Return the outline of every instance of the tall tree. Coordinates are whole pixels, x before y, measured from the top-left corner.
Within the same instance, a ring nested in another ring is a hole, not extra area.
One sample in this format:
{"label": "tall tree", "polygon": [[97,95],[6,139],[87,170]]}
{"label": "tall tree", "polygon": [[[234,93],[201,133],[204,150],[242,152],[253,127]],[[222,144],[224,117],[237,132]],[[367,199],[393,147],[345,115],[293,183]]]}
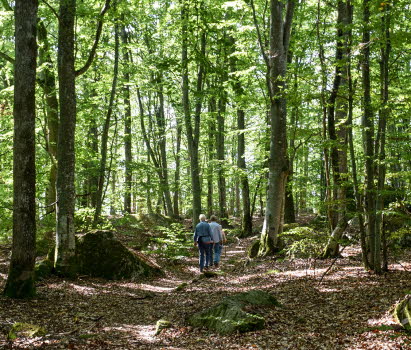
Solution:
{"label": "tall tree", "polygon": [[[287,58],[291,32],[291,27],[296,1],[290,0],[284,2],[276,0],[270,0],[270,21],[269,48],[267,56],[266,50],[257,26],[257,31],[262,54],[266,63],[267,71],[267,88],[270,100],[270,144],[268,186],[267,194],[266,209],[259,253],[260,256],[270,255],[274,253],[278,247],[278,235],[282,232],[284,212],[285,190],[286,180],[289,172],[288,165],[286,132],[287,130],[285,84],[287,65]],[[253,14],[256,19],[255,12],[253,5]]]}
{"label": "tall tree", "polygon": [[182,28],[182,54],[181,58],[182,76],[182,101],[185,127],[186,131],[189,155],[190,155],[190,165],[192,192],[192,213],[193,225],[198,223],[201,210],[201,194],[200,175],[199,152],[200,125],[203,97],[203,80],[205,72],[205,64],[206,36],[204,30],[200,30],[200,51],[201,59],[199,63],[198,70],[196,88],[196,94],[194,118],[194,128],[192,121],[192,113],[190,105],[189,90],[188,49],[189,17],[189,1],[183,0],[181,12]]}
{"label": "tall tree", "polygon": [[37,50],[36,35],[37,15],[38,5],[37,1],[15,0],[15,45],[14,88],[14,104],[13,108],[14,122],[13,155],[13,237],[12,254],[8,277],[4,291],[5,295],[16,298],[32,297],[35,293],[34,276],[34,268],[36,252],[36,206],[35,202],[36,188],[35,147],[35,90]]}

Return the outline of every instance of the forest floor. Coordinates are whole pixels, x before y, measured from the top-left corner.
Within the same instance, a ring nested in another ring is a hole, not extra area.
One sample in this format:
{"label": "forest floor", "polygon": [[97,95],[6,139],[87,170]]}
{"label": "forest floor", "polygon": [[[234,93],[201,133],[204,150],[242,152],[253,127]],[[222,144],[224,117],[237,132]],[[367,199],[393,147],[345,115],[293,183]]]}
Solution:
{"label": "forest floor", "polygon": [[[309,260],[277,261],[272,258],[247,261],[245,250],[251,239],[242,239],[228,245],[222,255],[221,274],[213,278],[199,278],[196,253],[193,249],[193,257],[165,268],[166,276],[137,283],[126,281],[108,281],[84,276],[74,280],[65,280],[54,277],[40,282],[37,287],[37,296],[31,300],[12,300],[0,295],[0,349],[253,349],[411,349],[411,336],[397,327],[391,315],[392,309],[396,302],[411,291],[411,260],[407,258],[390,265],[390,272],[382,276],[370,275],[362,269],[358,248],[345,248],[342,258],[338,259],[327,274],[323,277],[332,260]],[[228,295],[254,289],[261,289],[271,292],[282,305],[263,310],[266,321],[265,329],[249,333],[220,336],[205,329],[196,329],[187,325],[186,320],[189,315],[215,304]],[[26,322],[44,327],[47,333],[44,337],[7,339],[8,330],[14,322]],[[4,288],[8,266],[10,247],[0,246],[0,291]],[[172,326],[155,336],[156,321],[160,319],[172,321]],[[189,285],[179,292],[174,289],[184,281]]]}

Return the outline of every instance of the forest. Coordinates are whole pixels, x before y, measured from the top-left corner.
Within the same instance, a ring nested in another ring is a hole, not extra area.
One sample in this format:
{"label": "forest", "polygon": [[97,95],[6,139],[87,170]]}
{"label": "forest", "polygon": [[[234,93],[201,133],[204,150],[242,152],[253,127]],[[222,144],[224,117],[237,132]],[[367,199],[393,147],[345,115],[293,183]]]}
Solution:
{"label": "forest", "polygon": [[[0,291],[0,349],[411,349],[411,23],[409,2],[404,0],[128,0],[0,0]],[[204,270],[193,237],[204,214],[208,220],[215,215],[225,235],[219,264]]]}

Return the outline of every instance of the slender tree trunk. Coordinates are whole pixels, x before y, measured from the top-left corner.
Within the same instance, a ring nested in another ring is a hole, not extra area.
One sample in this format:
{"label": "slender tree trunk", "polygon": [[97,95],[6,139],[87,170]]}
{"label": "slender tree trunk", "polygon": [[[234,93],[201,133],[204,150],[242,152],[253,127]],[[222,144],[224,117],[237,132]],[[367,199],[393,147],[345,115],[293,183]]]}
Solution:
{"label": "slender tree trunk", "polygon": [[116,92],[118,76],[119,46],[119,30],[117,22],[115,25],[115,41],[114,64],[113,79],[108,109],[103,130],[101,142],[101,155],[99,171],[99,178],[97,194],[97,201],[95,213],[94,215],[93,226],[96,226],[99,220],[101,215],[103,198],[103,193],[105,185],[105,180],[107,157],[108,137],[111,119],[113,113],[114,103]]}
{"label": "slender tree trunk", "polygon": [[211,96],[209,102],[208,107],[208,111],[210,116],[208,122],[208,137],[207,150],[208,154],[207,175],[207,212],[209,217],[214,214],[213,196],[214,192],[214,188],[213,184],[214,180],[214,173],[215,169],[214,165],[215,151],[216,130],[215,121],[215,117],[217,109],[216,101],[214,96]]}
{"label": "slender tree trunk", "polygon": [[181,124],[180,120],[177,118],[176,142],[175,165],[174,186],[173,205],[174,215],[175,217],[179,217],[180,213],[179,205],[180,189],[180,168],[181,158],[180,154],[181,146],[181,135],[182,131]]}
{"label": "slender tree trunk", "polygon": [[[188,149],[190,157],[191,182],[192,188],[192,209],[193,227],[199,222],[199,216],[201,212],[201,189],[200,180],[199,153],[200,120],[202,105],[203,95],[202,91],[203,87],[204,69],[204,59],[199,64],[197,83],[194,122],[194,130],[191,119],[191,112],[189,96],[188,54],[188,5],[185,1],[181,12],[182,24],[182,90],[183,94],[182,99],[184,118],[188,144]],[[201,35],[200,53],[202,57],[205,57],[206,38],[204,31]]]}
{"label": "slender tree trunk", "polygon": [[[376,222],[375,191],[374,180],[375,176],[374,171],[374,143],[373,139],[374,133],[374,120],[371,102],[370,62],[370,0],[363,0],[363,20],[364,24],[363,31],[362,54],[362,63],[363,101],[363,116],[362,120],[363,132],[363,142],[365,161],[366,184],[365,185],[366,201],[365,205],[368,225],[367,226],[367,231],[370,267],[378,274],[381,270],[381,266],[377,265],[380,261],[376,255],[381,253],[375,249],[379,246],[379,237],[376,237],[376,233],[375,226]],[[363,251],[363,254],[368,253]]]}
{"label": "slender tree trunk", "polygon": [[60,114],[57,153],[58,166],[57,181],[57,205],[56,212],[57,216],[56,233],[55,266],[58,273],[64,275],[73,275],[75,272],[74,264],[72,264],[75,253],[75,234],[74,219],[75,197],[75,147],[76,105],[75,82],[74,55],[74,23],[76,12],[76,0],[61,0],[59,14],[58,55],[59,92]]}
{"label": "slender tree trunk", "polygon": [[344,179],[348,173],[347,162],[347,132],[346,123],[348,106],[346,97],[349,93],[348,88],[348,55],[349,51],[348,47],[350,34],[350,26],[352,22],[352,10],[350,1],[339,1],[338,2],[337,37],[336,62],[336,67],[333,88],[328,103],[328,131],[331,143],[331,161],[333,172],[333,197],[331,221],[332,232],[329,240],[324,250],[322,257],[327,258],[338,256],[339,250],[339,243],[345,228],[347,226],[346,205],[346,187]]}
{"label": "slender tree trunk", "polygon": [[46,191],[46,213],[51,213],[55,211],[56,193],[57,163],[57,147],[58,125],[58,104],[55,73],[54,75],[53,65],[50,54],[50,49],[47,37],[47,31],[43,21],[39,21],[38,26],[38,40],[41,44],[39,48],[39,65],[44,67],[38,76],[39,84],[44,91],[46,106],[47,140],[47,151],[50,157],[51,165],[49,175],[49,180]]}
{"label": "slender tree trunk", "polygon": [[14,120],[13,160],[13,238],[12,253],[9,272],[4,292],[8,297],[19,298],[31,297],[35,294],[34,273],[34,268],[36,252],[36,205],[35,201],[36,189],[35,144],[35,91],[37,50],[36,37],[36,26],[38,5],[37,1],[15,0],[15,56],[14,79],[14,106],[13,110]]}
{"label": "slender tree trunk", "polygon": [[123,50],[124,72],[124,78],[125,84],[123,88],[124,104],[125,108],[124,121],[124,141],[125,163],[125,182],[124,205],[124,213],[132,213],[131,203],[132,185],[132,178],[133,174],[132,169],[132,163],[133,159],[132,154],[132,130],[131,126],[132,122],[131,112],[130,91],[130,85],[129,87],[130,79],[129,66],[131,62],[129,51],[127,47],[128,41],[128,35],[125,27],[123,25],[121,33],[122,42],[124,46]]}
{"label": "slender tree trunk", "polygon": [[[381,19],[383,40],[381,47],[380,78],[381,84],[381,97],[380,118],[379,120],[377,149],[378,153],[378,166],[377,170],[378,176],[378,192],[376,208],[377,212],[376,221],[376,235],[382,238],[382,270],[387,272],[388,268],[387,248],[386,237],[384,230],[383,220],[384,200],[385,177],[386,171],[385,161],[386,127],[389,114],[389,109],[388,105],[389,99],[389,61],[391,48],[390,35],[390,4],[386,3],[383,8],[384,14]],[[379,252],[381,248],[376,241],[376,252]],[[380,265],[381,263],[376,259],[375,264]],[[376,257],[380,256],[376,253]]]}

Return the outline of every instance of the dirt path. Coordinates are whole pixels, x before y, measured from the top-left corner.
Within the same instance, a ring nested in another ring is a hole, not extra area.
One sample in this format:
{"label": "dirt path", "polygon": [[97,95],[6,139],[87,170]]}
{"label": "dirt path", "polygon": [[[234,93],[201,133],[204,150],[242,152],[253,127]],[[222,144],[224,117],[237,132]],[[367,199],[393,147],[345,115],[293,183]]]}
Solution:
{"label": "dirt path", "polygon": [[[346,250],[344,258],[338,260],[333,268],[320,285],[321,276],[331,261],[311,262],[300,260],[289,262],[279,262],[272,259],[256,260],[246,264],[245,249],[250,240],[243,240],[228,246],[227,252],[222,254],[221,275],[210,279],[200,279],[195,256],[175,266],[168,266],[166,277],[134,284],[126,281],[108,282],[100,279],[82,278],[73,281],[54,278],[43,282],[38,287],[38,297],[29,301],[16,301],[0,296],[0,349],[189,349],[411,349],[411,341],[408,335],[395,327],[389,313],[390,307],[399,299],[411,291],[411,283],[410,266],[406,261],[401,262],[402,266],[392,266],[395,270],[382,277],[371,276],[363,272],[355,250]],[[274,294],[283,306],[265,310],[266,328],[260,331],[221,337],[206,330],[189,328],[185,321],[186,317],[197,311],[213,305],[226,295],[257,288],[267,290]],[[43,326],[47,331],[47,337],[30,339],[22,338],[12,342],[7,341],[5,334],[13,322],[27,322]],[[3,253],[0,257],[0,289],[4,287],[7,269],[7,257]],[[172,321],[172,327],[163,331],[160,335],[155,336],[155,324],[160,318]],[[190,282],[186,288],[178,292],[174,289],[183,282]]]}

